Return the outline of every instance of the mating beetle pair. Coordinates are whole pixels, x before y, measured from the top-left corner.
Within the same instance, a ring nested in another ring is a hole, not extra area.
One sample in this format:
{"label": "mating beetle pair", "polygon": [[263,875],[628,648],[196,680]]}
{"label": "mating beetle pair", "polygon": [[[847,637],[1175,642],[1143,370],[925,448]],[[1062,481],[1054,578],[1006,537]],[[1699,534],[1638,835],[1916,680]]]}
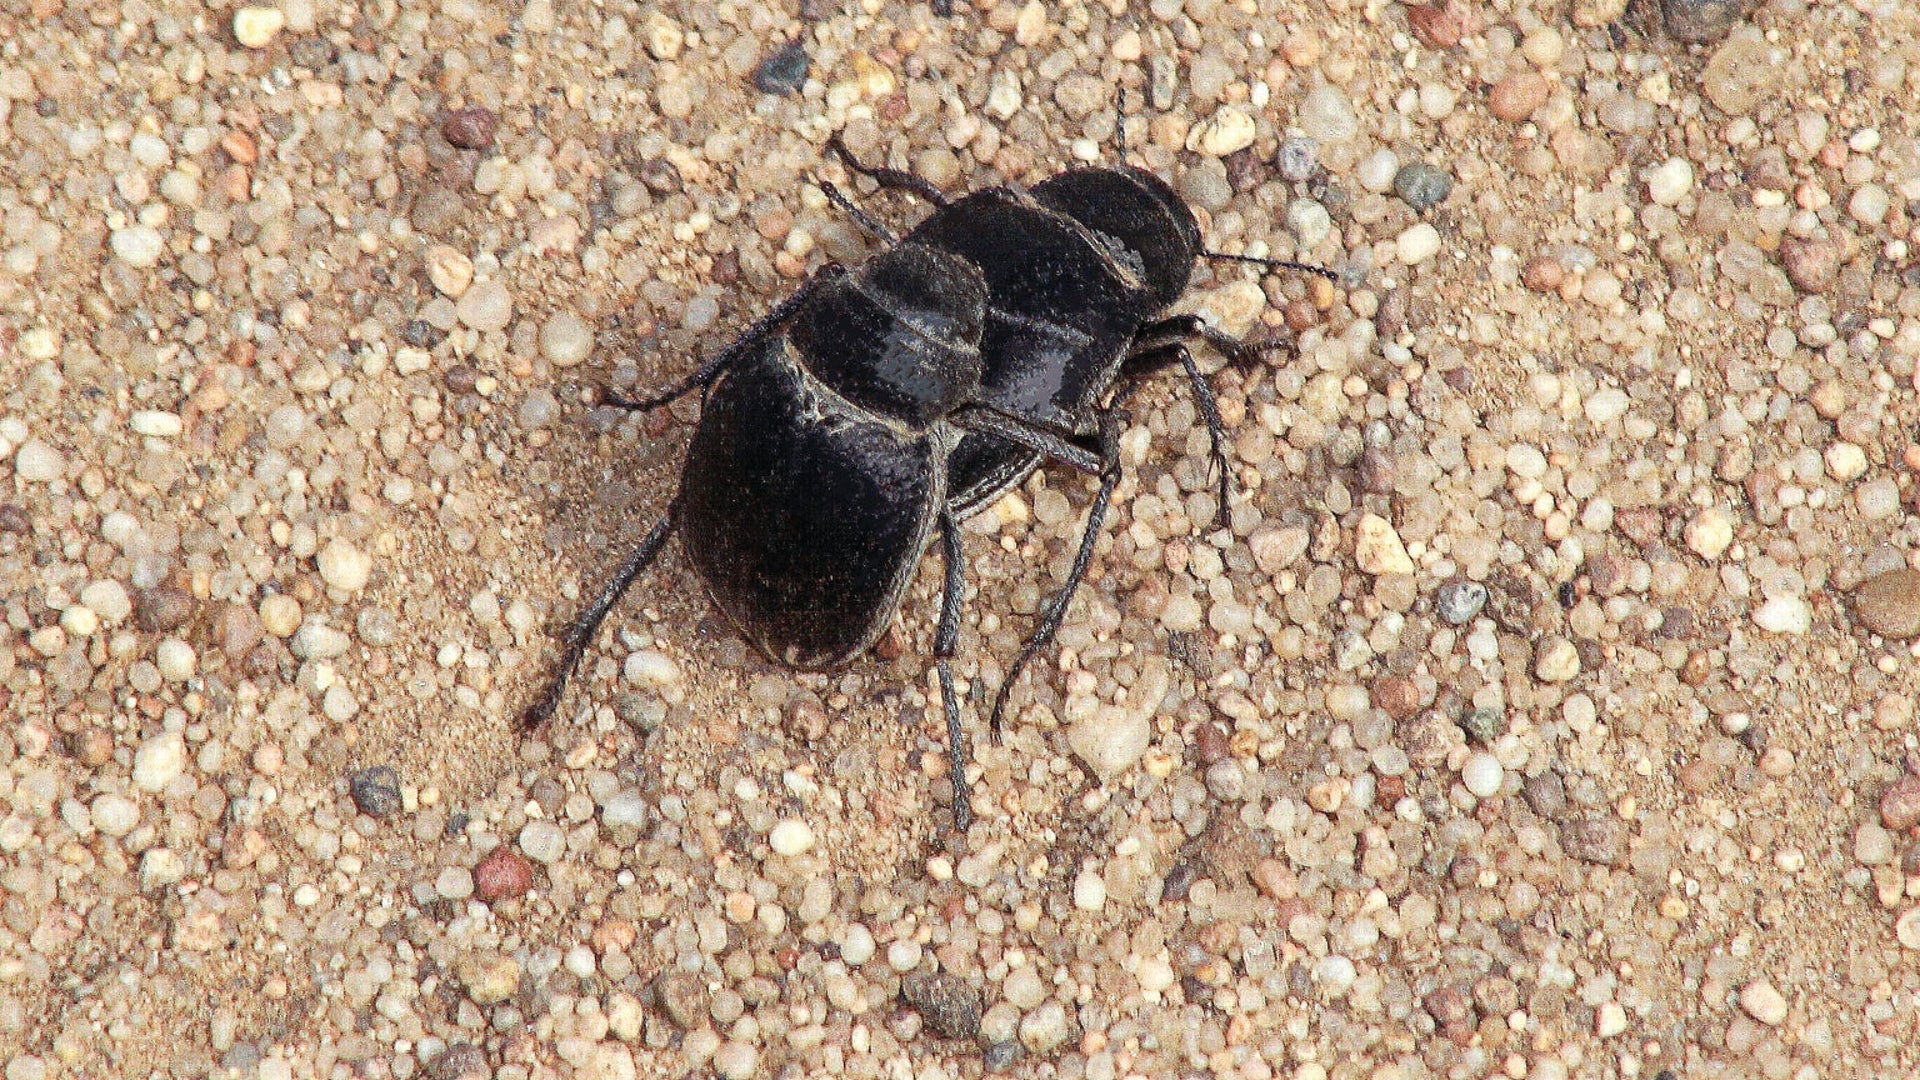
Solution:
{"label": "mating beetle pair", "polygon": [[996,733],[1011,686],[1030,659],[1051,641],[1088,566],[1120,473],[1121,402],[1142,375],[1177,364],[1185,370],[1208,428],[1224,507],[1228,482],[1220,414],[1186,343],[1200,338],[1241,362],[1254,351],[1192,316],[1158,317],[1184,293],[1199,257],[1225,258],[1334,276],[1319,268],[1206,252],[1192,211],[1164,181],[1126,166],[1072,169],[1026,191],[994,186],[953,201],[913,174],[863,167],[835,142],[849,166],[886,186],[911,189],[934,203],[936,210],[900,241],[826,185],[828,196],[889,246],[854,270],[830,264],[682,383],[653,399],[615,404],[650,409],[700,388],[707,394],[677,492],[667,510],[572,629],[555,678],[524,717],[531,726],[547,720],[604,616],[675,531],[717,606],[767,657],[809,671],[844,665],[883,634],[934,534],[939,534],[946,573],[935,649],[949,738],[956,826],[964,832],[970,819],[959,712],[949,664],[958,640],[964,583],[959,521],[989,505],[1049,460],[1097,477],[1100,484],[1066,584],[1044,606],[1033,634],[1005,676],[990,717]]}

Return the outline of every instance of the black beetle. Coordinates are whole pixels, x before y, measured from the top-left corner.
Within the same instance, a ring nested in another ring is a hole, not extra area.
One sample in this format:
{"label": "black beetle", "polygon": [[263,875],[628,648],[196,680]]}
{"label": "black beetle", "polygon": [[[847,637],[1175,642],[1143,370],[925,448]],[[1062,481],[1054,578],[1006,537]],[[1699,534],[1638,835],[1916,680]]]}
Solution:
{"label": "black beetle", "polygon": [[1219,411],[1184,342],[1198,336],[1240,362],[1255,351],[1192,316],[1156,317],[1182,295],[1201,256],[1310,270],[1319,268],[1205,252],[1191,209],[1159,178],[1129,167],[1075,169],[1025,191],[995,186],[951,202],[913,174],[863,167],[835,142],[849,166],[887,186],[907,187],[939,206],[901,241],[824,183],[828,196],[890,244],[854,272],[831,264],[681,383],[650,400],[610,402],[633,409],[652,408],[703,387],[707,395],[677,493],[666,512],[570,631],[558,672],[523,719],[531,727],[549,718],[602,619],[675,530],[715,603],[766,656],[795,669],[831,669],[861,653],[883,632],[936,529],[941,537],[946,572],[935,649],[949,736],[956,825],[964,831],[970,818],[964,775],[964,746],[951,674],[964,587],[958,521],[990,504],[1049,459],[1101,478],[1068,580],[1048,604],[1000,689],[991,716],[996,733],[1009,690],[1029,659],[1051,640],[1088,566],[1119,474],[1120,403],[1140,375],[1177,363],[1186,368],[1211,434],[1224,507],[1227,484]]}
{"label": "black beetle", "polygon": [[[954,253],[983,270],[990,298],[981,346],[985,361],[979,400],[1004,415],[1083,438],[1096,437],[1101,421],[1144,375],[1177,364],[1183,367],[1209,435],[1223,513],[1228,503],[1230,478],[1223,450],[1224,429],[1210,386],[1187,348],[1189,339],[1202,339],[1239,365],[1259,352],[1191,315],[1158,317],[1184,295],[1197,262],[1202,257],[1312,273],[1337,281],[1337,275],[1317,266],[1206,251],[1192,210],[1160,177],[1125,165],[1074,169],[1045,180],[1029,191],[992,186],[950,202],[938,188],[913,173],[864,165],[834,136],[828,144],[850,168],[882,186],[912,191],[937,207],[904,238]],[[987,431],[966,434],[950,463],[951,509],[961,519],[987,506],[1024,481],[1042,462],[1035,452]],[[990,729],[999,732],[1008,695],[1029,660],[1052,639],[1090,561],[1118,475],[1117,461],[1102,458],[1102,481],[1067,582],[1042,611],[1036,630],[1004,677],[990,715]],[[825,193],[871,232],[890,240],[888,232],[828,184]]]}

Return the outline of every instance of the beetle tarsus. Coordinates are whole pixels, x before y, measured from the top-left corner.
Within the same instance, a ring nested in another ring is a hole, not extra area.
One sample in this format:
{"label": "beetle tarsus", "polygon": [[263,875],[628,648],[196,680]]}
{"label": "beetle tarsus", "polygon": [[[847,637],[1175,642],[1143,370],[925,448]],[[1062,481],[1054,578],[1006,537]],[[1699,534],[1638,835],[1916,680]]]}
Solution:
{"label": "beetle tarsus", "polygon": [[811,277],[795,292],[756,321],[725,349],[703,362],[699,368],[667,389],[644,398],[630,399],[609,392],[603,396],[603,404],[632,411],[648,411],[667,405],[696,390],[703,390],[743,356],[749,348],[773,328],[789,319],[800,306],[824,281],[845,273],[837,264],[829,263]]}
{"label": "beetle tarsus", "polygon": [[637,577],[655,561],[674,530],[676,516],[670,506],[667,512],[625,560],[591,606],[575,621],[566,638],[561,660],[543,693],[520,717],[522,730],[533,730],[545,725],[560,704],[569,680],[607,615]]}
{"label": "beetle tarsus", "polygon": [[951,200],[932,182],[909,171],[863,164],[846,146],[836,131],[828,140],[827,147],[839,156],[850,171],[871,179],[880,187],[906,191],[915,194],[940,208],[948,206]]}
{"label": "beetle tarsus", "polygon": [[830,203],[847,215],[864,231],[877,240],[888,245],[896,244],[899,240],[890,229],[857,205],[835,185],[828,181],[818,179],[817,184]]}
{"label": "beetle tarsus", "polygon": [[1337,284],[1340,280],[1340,274],[1330,269],[1312,264],[1288,260],[1280,260],[1210,251],[1200,251],[1201,257],[1213,260],[1235,262],[1262,267],[1267,270],[1290,270],[1314,274]]}

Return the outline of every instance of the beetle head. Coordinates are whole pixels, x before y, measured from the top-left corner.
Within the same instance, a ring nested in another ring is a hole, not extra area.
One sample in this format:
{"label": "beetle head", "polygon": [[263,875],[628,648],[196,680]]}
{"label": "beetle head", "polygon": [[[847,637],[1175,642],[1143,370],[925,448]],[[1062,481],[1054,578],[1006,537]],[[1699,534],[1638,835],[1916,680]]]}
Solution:
{"label": "beetle head", "polygon": [[1138,276],[1156,311],[1169,306],[1184,294],[1203,243],[1192,211],[1170,186],[1153,174],[1124,165],[1073,170],[1046,180],[1030,192],[1037,201],[1082,223],[1118,262]]}
{"label": "beetle head", "polygon": [[881,252],[797,314],[793,332],[809,371],[846,399],[863,408],[921,427],[968,401],[980,382],[982,362],[979,346],[987,305],[987,288],[979,268],[958,255],[910,241]]}

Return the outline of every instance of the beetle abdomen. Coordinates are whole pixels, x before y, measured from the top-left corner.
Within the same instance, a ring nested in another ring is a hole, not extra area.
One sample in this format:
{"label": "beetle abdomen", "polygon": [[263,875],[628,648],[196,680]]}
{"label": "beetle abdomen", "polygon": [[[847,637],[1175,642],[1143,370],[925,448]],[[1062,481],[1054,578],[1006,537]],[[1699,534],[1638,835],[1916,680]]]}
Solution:
{"label": "beetle abdomen", "polygon": [[829,668],[844,663],[868,647],[884,629],[926,544],[945,496],[943,436],[908,434],[826,392],[799,369],[797,349],[784,335],[773,334],[712,388],[688,455],[679,502],[683,550],[702,576],[714,601],[748,639],[774,660],[799,669]]}

